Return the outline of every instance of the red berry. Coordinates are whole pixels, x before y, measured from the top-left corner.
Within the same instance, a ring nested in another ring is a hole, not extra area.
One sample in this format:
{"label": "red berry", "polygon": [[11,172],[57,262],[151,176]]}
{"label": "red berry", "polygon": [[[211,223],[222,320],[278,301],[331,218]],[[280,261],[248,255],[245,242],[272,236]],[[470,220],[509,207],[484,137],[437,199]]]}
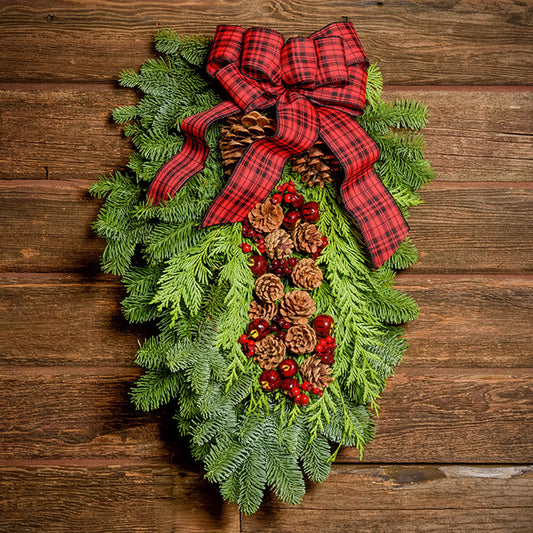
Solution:
{"label": "red berry", "polygon": [[287,333],[286,331],[280,331],[276,334],[276,338],[277,338],[282,341],[284,341],[286,337]]}
{"label": "red berry", "polygon": [[335,343],[335,339],[332,336],[328,335],[329,336],[326,336],[325,340],[327,344],[328,345],[330,346],[334,344]]}
{"label": "red berry", "polygon": [[254,340],[260,340],[264,338],[268,334],[269,326],[267,321],[259,318],[251,321],[248,327],[248,335]]}
{"label": "red berry", "polygon": [[298,259],[296,257],[292,257],[288,259],[288,265],[292,267],[296,266],[298,263]]}
{"label": "red berry", "polygon": [[323,396],[323,391],[321,390],[318,391],[318,396],[321,397]]}
{"label": "red berry", "polygon": [[295,191],[295,186],[293,182],[289,182],[287,185],[287,191],[290,193],[294,193]]}
{"label": "red berry", "polygon": [[321,241],[322,239],[322,248],[324,248],[329,244],[328,240],[326,236],[322,236]]}
{"label": "red berry", "polygon": [[318,335],[322,337],[326,337],[330,335],[330,331],[332,330],[333,326],[333,320],[331,316],[325,315],[319,315],[312,321],[312,326],[318,334]]}
{"label": "red berry", "polygon": [[283,198],[284,203],[288,204],[292,204],[294,195],[291,193],[286,193]]}
{"label": "red berry", "polygon": [[276,189],[277,189],[278,192],[284,192],[286,190],[287,184],[282,184],[278,185]]}
{"label": "red berry", "polygon": [[286,358],[279,365],[279,371],[281,375],[288,378],[293,377],[297,373],[299,368],[297,362],[290,358]]}
{"label": "red berry", "polygon": [[285,268],[288,264],[286,259],[280,259],[279,261],[279,265],[281,268]]}
{"label": "red berry", "polygon": [[251,256],[248,263],[252,272],[254,276],[258,277],[266,273],[268,268],[268,263],[265,258],[260,255],[255,254]]}
{"label": "red berry", "polygon": [[307,202],[302,205],[300,210],[303,217],[305,221],[312,223],[316,223],[320,218],[320,208],[318,202]]}
{"label": "red berry", "polygon": [[251,251],[251,245],[247,243],[242,243],[240,246],[244,254],[245,253],[250,253]]}
{"label": "red berry", "polygon": [[248,340],[247,336],[248,335],[245,334],[241,335],[238,341],[241,344],[245,344]]}
{"label": "red berry", "polygon": [[323,345],[319,344],[317,344],[315,349],[317,353],[321,354],[325,351],[325,347]]}
{"label": "red berry", "polygon": [[321,361],[325,364],[329,365],[333,365],[335,362],[335,360],[332,354],[328,353],[325,353],[321,355]]}
{"label": "red berry", "polygon": [[310,386],[310,382],[306,381],[304,381],[301,386],[302,390],[307,391],[309,390]]}
{"label": "red berry", "polygon": [[295,405],[296,404],[301,404],[301,401],[302,397],[301,393],[293,397]]}
{"label": "red berry", "polygon": [[298,193],[294,193],[293,196],[292,202],[292,206],[297,209],[298,209],[303,205],[305,201],[304,197],[300,194]]}
{"label": "red berry", "polygon": [[281,382],[281,378],[278,372],[272,369],[273,370],[266,370],[261,374],[260,379],[260,384],[262,388],[266,391],[271,391],[279,388]]}
{"label": "red berry", "polygon": [[262,243],[258,245],[257,246],[258,251],[262,254],[265,253],[266,249],[266,247],[264,243]]}
{"label": "red berry", "polygon": [[282,199],[282,198],[281,194],[274,194],[271,201],[274,205],[281,203]]}
{"label": "red berry", "polygon": [[283,220],[283,224],[286,228],[291,229],[295,228],[301,218],[301,215],[298,211],[292,210],[288,212],[287,212]]}
{"label": "red berry", "polygon": [[302,405],[307,405],[309,402],[309,397],[306,395],[301,394],[301,399],[300,401]]}
{"label": "red berry", "polygon": [[274,271],[273,270],[274,274],[278,276],[279,277],[283,276],[284,272],[282,267],[277,267]]}
{"label": "red berry", "polygon": [[296,379],[292,378],[286,378],[281,381],[281,388],[282,392],[291,396],[293,396],[296,394],[300,393],[300,390],[299,383]]}
{"label": "red berry", "polygon": [[321,392],[319,388],[315,387],[315,389],[314,387],[312,391],[313,393],[313,394],[317,395]]}
{"label": "red berry", "polygon": [[319,257],[320,253],[320,250],[314,253],[313,253],[312,257],[314,261],[315,260]]}
{"label": "red berry", "polygon": [[281,319],[279,323],[280,327],[283,329],[288,329],[291,327],[291,323],[284,319]]}
{"label": "red berry", "polygon": [[289,266],[283,268],[283,272],[286,276],[287,275],[291,274],[292,270]]}
{"label": "red berry", "polygon": [[280,266],[280,261],[278,259],[274,259],[271,263],[272,268],[276,268]]}

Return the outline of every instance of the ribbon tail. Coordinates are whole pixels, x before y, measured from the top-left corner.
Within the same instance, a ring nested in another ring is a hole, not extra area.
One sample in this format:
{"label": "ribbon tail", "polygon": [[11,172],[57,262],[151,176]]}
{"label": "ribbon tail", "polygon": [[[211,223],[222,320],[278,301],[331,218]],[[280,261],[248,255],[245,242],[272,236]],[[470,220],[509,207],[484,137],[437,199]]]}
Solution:
{"label": "ribbon tail", "polygon": [[315,108],[303,97],[294,93],[284,93],[277,104],[277,130],[273,136],[257,141],[250,146],[239,161],[225,186],[212,205],[202,223],[202,227],[225,223],[230,223],[243,221],[256,204],[265,200],[270,193],[274,185],[279,179],[286,161],[295,154],[303,152],[312,146],[318,135],[318,120]]}
{"label": "ribbon tail", "polygon": [[182,150],[160,168],[150,186],[148,192],[149,201],[155,204],[168,200],[169,196],[174,196],[189,178],[203,169],[209,152],[209,147],[205,138],[207,128],[218,119],[240,112],[240,108],[229,100],[220,103],[208,110],[188,117],[181,123],[181,130],[184,135],[185,141]]}
{"label": "ribbon tail", "polygon": [[341,193],[345,206],[357,222],[375,267],[379,268],[395,251],[408,234],[409,228],[399,208],[390,194],[377,175],[373,167],[379,156],[379,150],[377,146],[360,125],[347,115],[326,109],[321,107],[318,111],[320,120],[320,136],[340,162],[345,172],[345,178],[341,187]]}

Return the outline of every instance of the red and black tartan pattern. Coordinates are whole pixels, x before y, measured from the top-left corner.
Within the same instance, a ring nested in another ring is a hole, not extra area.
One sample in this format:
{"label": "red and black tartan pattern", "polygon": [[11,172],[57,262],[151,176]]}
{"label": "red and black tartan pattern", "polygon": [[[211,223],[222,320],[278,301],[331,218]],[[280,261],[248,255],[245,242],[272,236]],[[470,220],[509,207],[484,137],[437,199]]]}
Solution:
{"label": "red and black tartan pattern", "polygon": [[339,160],[346,174],[341,189],[344,203],[359,225],[374,265],[378,268],[393,254],[408,232],[408,227],[399,209],[373,169],[373,165],[379,156],[379,149],[353,118],[363,113],[365,101],[367,59],[351,22],[332,23],[308,38],[285,39],[278,32],[263,28],[246,29],[236,26],[218,26],[206,71],[219,82],[231,98],[209,110],[184,119],[181,128],[186,140],[183,149],[159,170],[148,192],[150,200],[157,203],[175,194],[188,179],[203,168],[209,151],[205,138],[206,128],[214,121],[238,112],[275,106],[278,126],[274,136],[254,142],[239,161],[225,186],[213,203],[203,221],[202,226],[242,221],[253,207],[266,198],[279,178],[285,163],[289,158],[310,148],[320,135]]}

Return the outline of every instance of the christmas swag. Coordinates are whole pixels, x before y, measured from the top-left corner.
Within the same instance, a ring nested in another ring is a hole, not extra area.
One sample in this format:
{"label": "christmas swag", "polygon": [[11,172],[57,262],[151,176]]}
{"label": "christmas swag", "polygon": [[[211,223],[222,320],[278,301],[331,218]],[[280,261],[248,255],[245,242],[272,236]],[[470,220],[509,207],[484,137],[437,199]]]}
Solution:
{"label": "christmas swag", "polygon": [[417,317],[416,302],[393,287],[395,273],[415,263],[417,252],[407,236],[408,208],[421,202],[417,191],[432,179],[430,164],[423,158],[421,130],[428,120],[424,105],[402,99],[390,104],[381,99],[382,80],[378,67],[369,64],[351,23],[333,23],[307,38],[288,39],[269,29],[219,26],[214,38],[184,37],[165,29],[154,38],[160,57],[146,61],[139,72],[123,71],[120,84],[140,90],[140,104],[116,109],[113,116],[136,147],[126,170],[102,178],[90,188],[93,195],[106,198],[93,227],[108,242],[102,258],[103,271],[121,275],[127,291],[122,310],[130,323],[150,322],[155,332],[141,345],[135,361],[147,370],[133,387],[132,398],[138,409],[151,410],[170,403],[179,433],[189,437],[193,457],[203,462],[208,480],[219,483],[222,495],[248,513],[257,511],[267,486],[283,501],[296,505],[305,494],[304,473],[311,481],[325,481],[341,445],[362,448],[372,439],[379,395],[407,347],[400,324]]}

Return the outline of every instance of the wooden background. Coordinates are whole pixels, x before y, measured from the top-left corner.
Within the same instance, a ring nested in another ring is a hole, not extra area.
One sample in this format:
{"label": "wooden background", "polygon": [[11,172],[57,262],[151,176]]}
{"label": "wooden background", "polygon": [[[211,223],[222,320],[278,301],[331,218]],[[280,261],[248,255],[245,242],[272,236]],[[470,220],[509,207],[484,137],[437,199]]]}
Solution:
{"label": "wooden background", "polygon": [[[347,0],[156,0],[135,2],[112,0],[0,1],[0,408],[0,531],[5,532],[156,532],[503,531],[531,531],[533,498],[532,393],[532,155],[532,1],[486,0],[351,1]],[[386,99],[411,98],[426,101],[431,112],[426,151],[438,176],[423,194],[426,204],[413,209],[412,234],[421,254],[418,264],[399,277],[399,286],[419,300],[421,318],[407,327],[410,349],[382,397],[377,439],[369,445],[362,464],[353,450],[343,450],[327,482],[310,486],[302,504],[292,509],[269,497],[258,514],[246,517],[222,500],[169,427],[169,412],[146,415],[135,412],[128,400],[128,389],[140,372],[132,362],[142,330],[128,325],[120,316],[119,302],[123,295],[119,280],[99,273],[98,262],[104,244],[89,229],[100,205],[86,193],[96,176],[125,166],[132,148],[109,118],[113,107],[135,102],[132,91],[117,88],[116,77],[122,68],[136,68],[153,53],[152,36],[160,27],[172,27],[184,33],[213,33],[216,24],[266,25],[289,35],[308,34],[343,16],[351,18],[371,59],[380,63],[387,87]]]}

